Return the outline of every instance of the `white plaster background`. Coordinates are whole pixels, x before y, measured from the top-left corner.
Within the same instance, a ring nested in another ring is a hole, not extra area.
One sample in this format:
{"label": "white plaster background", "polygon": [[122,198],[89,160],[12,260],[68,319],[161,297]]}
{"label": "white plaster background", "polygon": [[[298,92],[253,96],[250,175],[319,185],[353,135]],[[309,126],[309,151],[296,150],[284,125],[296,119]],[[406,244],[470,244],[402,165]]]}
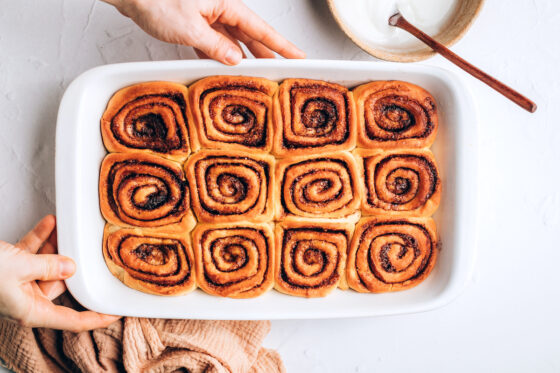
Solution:
{"label": "white plaster background", "polygon": [[[553,0],[526,0],[504,1],[488,0],[479,18],[470,31],[453,49],[461,55],[529,96],[539,104],[539,110],[533,115],[524,112],[483,85],[459,72],[474,93],[480,115],[480,235],[477,264],[472,281],[458,299],[444,308],[421,314],[373,318],[309,321],[275,321],[265,344],[280,351],[289,372],[449,372],[491,371],[496,372],[556,372],[560,370],[560,283],[558,274],[560,259],[560,125],[556,111],[560,105],[560,2]],[[20,0],[16,1],[0,0],[0,239],[15,241],[44,214],[55,212],[54,151],[56,114],[60,98],[68,84],[80,73],[94,66],[115,62],[195,58],[190,48],[167,45],[151,38],[109,6],[94,0]],[[308,54],[308,58],[364,60],[372,59],[349,41],[334,23],[323,0],[259,1],[246,1],[255,11]],[[425,62],[458,71],[443,59],[437,57]]]}

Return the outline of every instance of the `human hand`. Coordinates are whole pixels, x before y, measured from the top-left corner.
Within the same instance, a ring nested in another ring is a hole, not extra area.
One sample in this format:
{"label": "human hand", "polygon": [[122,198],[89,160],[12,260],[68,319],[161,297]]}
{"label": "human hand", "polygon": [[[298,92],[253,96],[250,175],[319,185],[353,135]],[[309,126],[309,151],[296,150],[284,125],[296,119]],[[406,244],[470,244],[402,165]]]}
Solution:
{"label": "human hand", "polygon": [[124,15],[130,18],[146,32],[156,38],[166,42],[194,47],[197,54],[200,58],[211,58],[228,65],[235,65],[241,61],[243,54],[239,42],[244,43],[253,55],[258,58],[274,58],[276,52],[286,58],[304,58],[305,54],[282,36],[251,10],[240,0],[102,0],[113,5]]}
{"label": "human hand", "polygon": [[0,241],[0,272],[3,276],[0,280],[0,316],[12,320],[29,327],[42,327],[68,330],[76,332],[105,327],[120,317],[105,315],[90,311],[79,312],[67,307],[56,305],[51,301],[67,290],[62,280],[72,276],[75,270],[75,265],[72,259],[60,255],[56,255],[57,247],[54,215],[48,215],[43,219],[15,245]]}

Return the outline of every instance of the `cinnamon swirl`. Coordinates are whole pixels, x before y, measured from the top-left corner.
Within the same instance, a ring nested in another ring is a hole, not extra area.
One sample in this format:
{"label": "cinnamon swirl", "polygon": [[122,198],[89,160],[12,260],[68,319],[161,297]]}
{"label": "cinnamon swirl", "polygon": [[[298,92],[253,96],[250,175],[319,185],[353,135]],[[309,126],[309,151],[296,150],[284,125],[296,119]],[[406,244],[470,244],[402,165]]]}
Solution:
{"label": "cinnamon swirl", "polygon": [[103,254],[107,265],[112,274],[129,287],[148,293],[160,295],[180,295],[191,291],[196,287],[194,271],[194,258],[188,234],[178,234],[163,230],[121,229],[119,227],[107,224],[104,231],[103,248]]}
{"label": "cinnamon swirl", "polygon": [[272,185],[273,180],[274,158],[266,154],[252,154],[236,151],[202,150],[189,159],[185,166],[187,176],[190,181],[192,200],[192,208],[199,221],[213,223],[249,220],[254,221],[266,221],[271,220],[273,214]]}
{"label": "cinnamon swirl", "polygon": [[435,100],[427,91],[420,87],[410,83],[399,81],[375,81],[359,86],[353,90],[354,98],[356,102],[358,121],[358,146],[365,148],[383,148],[387,149],[409,147],[418,148],[429,147],[434,141],[438,126],[438,115]]}
{"label": "cinnamon swirl", "polygon": [[338,152],[314,156],[285,158],[278,162],[276,169],[276,219],[280,220],[287,216],[295,216],[311,218],[344,218],[356,212],[360,203],[362,187],[359,182],[359,178],[355,160],[349,152]]}
{"label": "cinnamon swirl", "polygon": [[193,232],[193,242],[196,264],[197,281],[201,289],[210,294],[215,295],[234,298],[249,298],[261,295],[272,288],[274,280],[274,269],[273,234],[270,225],[240,222],[242,223],[216,224],[199,224]]}
{"label": "cinnamon swirl", "polygon": [[270,151],[272,144],[272,97],[278,87],[277,83],[261,78],[237,76],[213,76],[202,79],[191,86],[189,92],[191,123],[195,127],[202,148],[235,149],[249,151]]}
{"label": "cinnamon swirl", "polygon": [[346,88],[340,85],[317,80],[303,79],[286,79],[279,87],[274,103],[274,122],[275,130],[273,150],[274,154],[281,157],[353,149],[356,141],[356,122],[355,107],[351,92]]}
{"label": "cinnamon swirl", "polygon": [[275,289],[286,294],[304,297],[324,297],[334,290],[338,286],[346,288],[345,269],[346,255],[354,226],[350,223],[330,223],[307,221],[296,221],[289,219],[276,226],[275,235],[276,264],[275,279]]}
{"label": "cinnamon swirl", "polygon": [[363,167],[362,178],[365,189],[365,197],[362,201],[362,212],[367,215],[382,214],[404,216],[429,216],[434,213],[440,203],[441,189],[441,182],[435,160],[431,152],[427,150],[395,150],[380,152],[360,150],[356,152],[360,158],[360,167]]}
{"label": "cinnamon swirl", "polygon": [[184,161],[190,152],[190,138],[186,123],[187,88],[183,85],[175,83],[158,81],[133,85],[122,89],[115,93],[110,100],[101,120],[102,137],[106,148],[111,152],[145,152],[162,156],[173,160]]}
{"label": "cinnamon swirl", "polygon": [[347,280],[350,287],[359,292],[371,292],[376,293],[403,290],[416,286],[428,276],[434,267],[438,253],[438,245],[435,222],[430,218],[397,218],[371,217],[360,220],[352,239],[347,261]]}
{"label": "cinnamon swirl", "polygon": [[107,221],[116,225],[138,227],[159,227],[171,224],[176,225],[179,230],[190,230],[195,223],[189,208],[189,195],[188,186],[183,172],[179,164],[163,158],[142,153],[114,153],[106,156],[102,163],[100,175],[99,187],[101,212]]}

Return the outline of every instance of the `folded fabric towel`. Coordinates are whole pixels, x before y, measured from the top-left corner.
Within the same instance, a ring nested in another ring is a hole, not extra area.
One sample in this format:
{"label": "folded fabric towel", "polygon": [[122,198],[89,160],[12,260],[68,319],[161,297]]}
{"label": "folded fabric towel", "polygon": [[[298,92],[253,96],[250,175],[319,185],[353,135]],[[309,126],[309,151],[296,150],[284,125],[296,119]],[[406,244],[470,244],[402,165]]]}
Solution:
{"label": "folded fabric towel", "polygon": [[[266,321],[219,321],[150,319],[126,317],[103,329],[78,333],[39,328],[26,328],[6,320],[0,320],[0,358],[6,367],[16,372],[148,372],[159,372],[220,373],[224,372],[241,373],[246,372],[255,373],[260,372],[273,373],[285,371],[277,351],[261,348],[262,341],[270,329],[270,323]],[[61,302],[69,305],[69,298],[63,295]]]}

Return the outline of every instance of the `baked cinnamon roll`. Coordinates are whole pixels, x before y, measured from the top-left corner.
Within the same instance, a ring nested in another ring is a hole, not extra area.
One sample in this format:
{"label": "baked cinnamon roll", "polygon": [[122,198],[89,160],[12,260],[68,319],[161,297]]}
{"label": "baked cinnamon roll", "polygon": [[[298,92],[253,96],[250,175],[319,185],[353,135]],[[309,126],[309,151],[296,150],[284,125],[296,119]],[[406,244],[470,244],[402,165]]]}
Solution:
{"label": "baked cinnamon roll", "polygon": [[160,295],[180,295],[191,291],[196,287],[194,269],[194,257],[187,232],[180,234],[166,231],[165,229],[154,230],[132,229],[120,229],[119,227],[107,224],[104,231],[103,246],[103,254],[107,265],[112,274],[129,287],[148,293]]}
{"label": "baked cinnamon roll", "polygon": [[367,215],[375,215],[382,214],[402,216],[430,216],[435,212],[439,204],[441,195],[441,181],[434,157],[430,151],[421,149],[417,150],[394,150],[382,152],[360,150],[356,152],[360,158],[360,165],[364,171],[359,173],[363,176],[362,182],[365,187],[365,197],[362,201],[362,212]]}
{"label": "baked cinnamon roll", "polygon": [[357,212],[361,200],[362,190],[355,160],[350,153],[343,152],[304,157],[292,157],[283,159],[278,162],[276,169],[276,219],[280,220],[287,216],[314,218],[345,218]]}
{"label": "baked cinnamon roll", "polygon": [[275,129],[273,153],[279,157],[301,155],[354,149],[356,140],[356,122],[355,107],[351,92],[346,88],[340,85],[317,80],[303,79],[286,79],[279,87],[274,103],[274,123]]}
{"label": "baked cinnamon roll", "polygon": [[273,180],[274,158],[266,154],[253,154],[236,151],[202,150],[189,159],[185,166],[187,176],[190,182],[193,210],[199,221],[212,223],[249,220],[250,221],[266,221],[271,220],[273,213],[272,186]]}
{"label": "baked cinnamon roll", "polygon": [[346,255],[354,227],[353,223],[330,223],[311,221],[296,221],[289,219],[276,226],[275,234],[276,254],[275,289],[286,294],[304,297],[322,297],[327,295],[337,287],[346,288],[345,269]]}
{"label": "baked cinnamon roll", "polygon": [[188,132],[186,112],[187,108],[187,87],[176,83],[159,81],[137,84],[122,89],[115,93],[110,100],[101,120],[102,137],[106,148],[111,152],[144,152],[161,156],[178,161],[184,161],[190,153],[190,143],[191,139]]}
{"label": "baked cinnamon roll", "polygon": [[358,146],[369,149],[380,148],[386,149],[411,147],[416,148],[429,147],[434,141],[438,126],[438,117],[435,99],[427,91],[420,87],[410,83],[399,81],[376,81],[359,86],[352,91],[356,102],[358,122]]}
{"label": "baked cinnamon roll", "polygon": [[396,291],[411,288],[422,282],[430,273],[435,265],[438,254],[438,242],[435,223],[431,218],[398,218],[371,217],[360,220],[352,239],[347,261],[347,279],[349,287],[359,292],[370,292],[375,293]]}
{"label": "baked cinnamon roll", "polygon": [[259,296],[272,288],[274,280],[274,264],[273,235],[271,227],[267,224],[243,223],[213,224],[199,224],[193,232],[193,242],[196,264],[197,281],[200,288],[209,294],[234,298],[250,298]]}
{"label": "baked cinnamon roll", "polygon": [[277,88],[278,84],[263,78],[237,76],[211,76],[198,81],[189,88],[190,112],[192,116],[191,122],[198,134],[200,144],[203,148],[220,149],[235,149],[240,150],[269,152],[272,144],[272,98]]}
{"label": "baked cinnamon roll", "polygon": [[107,221],[116,225],[134,227],[160,227],[172,224],[179,230],[190,230],[195,223],[189,208],[189,190],[184,174],[179,164],[163,158],[142,153],[114,153],[106,156],[102,163],[99,184],[100,205],[102,214]]}

